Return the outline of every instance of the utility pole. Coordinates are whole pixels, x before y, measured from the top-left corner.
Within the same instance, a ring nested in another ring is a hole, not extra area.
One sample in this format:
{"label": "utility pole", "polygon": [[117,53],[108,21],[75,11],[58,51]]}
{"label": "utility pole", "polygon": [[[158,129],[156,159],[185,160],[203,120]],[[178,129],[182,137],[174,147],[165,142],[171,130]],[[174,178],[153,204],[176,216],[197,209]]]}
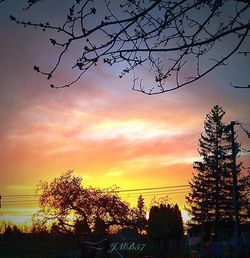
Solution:
{"label": "utility pole", "polygon": [[233,192],[234,220],[235,226],[234,224],[235,240],[235,252],[234,257],[238,258],[239,252],[238,254],[239,236],[239,210],[238,203],[239,199],[238,180],[236,158],[238,151],[238,147],[235,142],[235,133],[234,129],[235,125],[239,125],[247,135],[249,139],[250,138],[250,134],[248,130],[243,126],[243,124],[237,121],[231,121],[231,123],[227,126],[226,127],[226,131],[231,133],[231,140],[232,160],[232,167],[233,187]]}
{"label": "utility pole", "polygon": [[235,246],[235,257],[238,257],[238,249],[239,231],[239,227],[238,208],[238,180],[237,176],[236,157],[237,153],[236,149],[235,138],[235,134],[234,127],[237,122],[233,121],[232,120],[230,124],[231,138],[232,157],[232,167],[233,185],[233,196],[234,210],[235,228]]}
{"label": "utility pole", "polygon": [[0,195],[0,209],[1,207],[1,193]]}
{"label": "utility pole", "polygon": [[204,238],[203,240],[204,236],[204,190],[202,185],[202,201],[201,205],[202,209],[202,216],[201,231],[200,246],[200,253],[204,252]]}

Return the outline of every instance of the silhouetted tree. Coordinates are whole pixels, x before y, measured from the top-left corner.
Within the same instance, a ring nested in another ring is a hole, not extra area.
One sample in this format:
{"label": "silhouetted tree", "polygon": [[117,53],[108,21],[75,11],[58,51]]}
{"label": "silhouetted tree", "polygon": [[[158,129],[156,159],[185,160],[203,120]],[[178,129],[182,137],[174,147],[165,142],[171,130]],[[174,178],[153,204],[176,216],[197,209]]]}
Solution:
{"label": "silhouetted tree", "polygon": [[173,230],[172,234],[174,239],[175,239],[179,242],[182,238],[184,234],[184,232],[182,216],[181,212],[177,204],[173,206],[173,213],[174,223]]}
{"label": "silhouetted tree", "polygon": [[144,199],[141,194],[138,198],[137,205],[137,206],[134,212],[135,212],[133,220],[134,220],[135,224],[134,226],[138,232],[139,233],[141,234],[142,233],[146,230],[147,221],[146,216],[146,211],[145,206]]}
{"label": "silhouetted tree", "polygon": [[10,225],[8,225],[5,229],[3,234],[4,236],[4,237],[8,238],[12,236],[12,229]]}
{"label": "silhouetted tree", "polygon": [[12,232],[17,235],[18,234],[22,233],[21,232],[21,231],[15,224],[12,229]]}
{"label": "silhouetted tree", "polygon": [[[215,1],[196,0],[198,1],[186,0],[179,1],[161,0],[144,1],[140,0],[101,1],[87,0],[72,0],[69,10],[61,24],[57,25],[49,21],[40,22],[19,20],[11,14],[10,19],[17,24],[29,27],[39,28],[43,31],[50,30],[56,32],[54,38],[50,38],[50,43],[59,50],[58,58],[50,71],[45,71],[34,65],[35,72],[45,75],[48,79],[52,79],[67,53],[75,47],[79,48],[79,54],[71,67],[79,70],[79,75],[71,82],[60,85],[51,84],[51,87],[56,88],[68,87],[74,83],[86,72],[98,64],[103,62],[110,66],[117,64],[121,69],[120,78],[132,71],[134,72],[133,89],[149,94],[156,94],[175,90],[200,79],[215,69],[219,66],[225,66],[229,58],[236,53],[240,54],[242,58],[249,56],[249,50],[244,48],[243,43],[247,41],[250,27],[249,16],[250,0],[235,0],[231,1],[221,0]],[[145,68],[155,77],[152,84],[144,86]],[[42,0],[26,0],[27,5],[25,9],[29,9]],[[231,44],[223,53],[219,47],[229,40]],[[231,85],[235,87],[250,88],[249,86]]]}
{"label": "silhouetted tree", "polygon": [[53,234],[57,235],[61,233],[60,228],[56,223],[53,223],[50,229],[50,233]]}
{"label": "silhouetted tree", "polygon": [[32,223],[31,232],[37,234],[44,235],[42,234],[47,234],[49,232],[48,229],[47,224],[46,226],[46,221],[37,214],[34,214],[32,217]]}
{"label": "silhouetted tree", "polygon": [[249,222],[250,220],[250,167],[248,167],[247,170],[247,174],[241,178],[241,181],[244,186],[245,184],[245,190],[246,200],[247,204],[246,202],[246,207],[248,219]]}
{"label": "silhouetted tree", "polygon": [[117,226],[122,227],[132,224],[131,219],[131,211],[128,204],[122,201],[118,195],[117,188],[101,189],[89,187],[85,189],[82,185],[82,178],[80,177],[74,176],[72,171],[68,171],[50,182],[45,181],[40,183],[38,190],[41,194],[39,199],[40,209],[36,215],[42,225],[46,225],[50,223],[55,223],[61,231],[71,234],[74,236],[81,249],[82,257],[92,257],[91,255],[97,251],[94,249],[89,249],[84,241],[93,233],[104,234]]}
{"label": "silhouetted tree", "polygon": [[168,248],[169,241],[170,239],[178,241],[182,238],[183,234],[183,223],[181,213],[177,205],[173,206],[169,205],[161,204],[158,206],[152,206],[149,213],[148,226],[148,236],[156,241],[163,252],[167,252]]}
{"label": "silhouetted tree", "polygon": [[[199,148],[198,150],[201,157],[201,161],[196,161],[193,166],[197,173],[193,174],[193,178],[190,183],[191,191],[187,197],[187,200],[190,206],[189,212],[193,222],[200,224],[211,222],[213,223],[213,227],[215,232],[220,222],[234,222],[235,216],[233,194],[232,150],[231,141],[231,137],[235,137],[236,141],[236,135],[232,136],[223,122],[223,118],[225,113],[221,107],[216,105],[206,117],[204,125],[205,134],[201,134],[201,138],[199,140]],[[239,182],[237,186],[237,197],[236,202],[240,220],[245,219],[245,211],[246,200],[244,192],[244,186]],[[236,172],[238,177],[240,176],[241,168],[241,162],[236,167]],[[237,141],[235,147],[239,148]]]}
{"label": "silhouetted tree", "polygon": [[128,221],[128,215],[130,211],[128,204],[121,200],[114,188],[106,189],[99,189],[90,187],[85,189],[82,185],[82,178],[73,175],[71,170],[49,182],[40,182],[39,190],[41,194],[39,199],[40,209],[37,214],[45,224],[50,221],[56,223],[60,229],[65,232],[72,232],[76,231],[82,234],[89,234],[93,232],[96,224],[97,219],[102,222],[103,226],[108,231],[112,226],[119,225],[124,226]]}
{"label": "silhouetted tree", "polygon": [[11,226],[12,225],[7,225],[5,228],[4,233],[3,231],[3,236],[6,238],[18,238],[22,235],[22,231],[15,225]]}

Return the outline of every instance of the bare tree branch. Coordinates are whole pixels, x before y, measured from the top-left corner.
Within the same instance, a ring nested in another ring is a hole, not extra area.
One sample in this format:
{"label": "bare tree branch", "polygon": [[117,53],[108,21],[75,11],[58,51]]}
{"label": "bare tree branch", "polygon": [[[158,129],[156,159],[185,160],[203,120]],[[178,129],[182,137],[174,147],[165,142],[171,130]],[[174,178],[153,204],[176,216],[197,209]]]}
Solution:
{"label": "bare tree branch", "polygon": [[250,87],[250,85],[244,86],[234,85],[231,83],[230,82],[230,86],[236,88],[245,89],[249,89]]}
{"label": "bare tree branch", "polygon": [[[238,52],[243,58],[248,58],[248,51],[241,50],[242,44],[248,41],[250,25],[250,0],[236,0],[232,1],[220,0],[182,0],[178,1],[162,0],[143,1],[139,0],[119,0],[119,7],[107,0],[103,0],[102,7],[94,0],[74,0],[62,24],[54,25],[49,22],[38,23],[29,21],[21,21],[11,14],[10,19],[17,24],[30,27],[39,28],[43,31],[51,30],[55,32],[55,37],[60,34],[60,39],[49,39],[52,45],[60,49],[60,53],[51,71],[45,71],[38,66],[34,66],[35,71],[45,76],[50,80],[54,78],[56,73],[60,71],[60,66],[67,53],[73,49],[77,42],[82,43],[77,60],[73,60],[72,69],[79,69],[79,74],[71,82],[62,84],[54,83],[49,84],[54,88],[64,88],[73,85],[89,70],[102,63],[112,66],[117,65],[121,66],[120,79],[133,71],[133,89],[151,95],[175,90],[199,80],[219,66],[225,66],[227,61]],[[223,43],[230,40],[231,44],[227,47],[227,51],[221,55],[219,50]],[[28,0],[25,9],[29,9],[42,0]],[[148,71],[151,78],[155,78],[151,82],[145,85],[143,78]],[[239,86],[231,84],[233,88],[249,88],[249,86]],[[93,17],[98,23],[93,25]]]}

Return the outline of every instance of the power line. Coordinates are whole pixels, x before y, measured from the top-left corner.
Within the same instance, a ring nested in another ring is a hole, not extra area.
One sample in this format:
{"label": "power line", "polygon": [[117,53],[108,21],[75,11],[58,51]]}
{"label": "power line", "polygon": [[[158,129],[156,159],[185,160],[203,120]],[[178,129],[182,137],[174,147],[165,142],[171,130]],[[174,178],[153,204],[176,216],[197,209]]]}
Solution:
{"label": "power line", "polygon": [[[160,192],[150,192],[143,194],[139,193],[139,194],[134,193],[131,195],[124,195],[120,197],[124,198],[138,198],[139,195],[142,195],[143,197],[154,196],[164,196],[176,194],[183,194],[188,192],[188,190],[183,190],[185,191],[176,191],[168,192],[164,191]],[[4,202],[2,203],[5,209],[6,207],[7,206],[18,206],[36,205],[34,204],[38,205],[39,203],[39,201],[37,200],[31,200],[29,201],[22,201]]]}
{"label": "power line", "polygon": [[[132,198],[137,197],[140,195],[144,196],[142,197],[151,196],[161,196],[165,195],[176,194],[187,193],[189,189],[189,185],[177,185],[173,186],[169,186],[155,187],[143,188],[129,189],[125,189],[110,191],[110,193],[116,193],[120,195],[121,197]],[[32,205],[39,204],[39,195],[31,194],[22,194],[22,195],[15,194],[13,195],[2,195],[2,206],[17,206]]]}
{"label": "power line", "polygon": [[[180,194],[187,193],[187,191],[176,191],[178,192],[173,192],[167,193],[169,192],[163,193],[155,193],[141,195],[144,197],[147,196],[157,196],[161,195],[161,196],[165,195],[163,196],[174,194]],[[134,198],[139,196],[137,195],[132,195],[130,196],[122,196],[128,198]]]}
{"label": "power line", "polygon": [[29,203],[25,202],[13,203],[7,203],[2,205],[2,207],[3,209],[5,205],[6,208],[6,206],[15,205],[13,206],[19,205],[23,205],[36,204],[40,204],[36,201],[32,201],[34,202],[27,202]]}
{"label": "power line", "polygon": [[[122,192],[121,197],[127,196],[125,197],[136,197],[140,195],[144,196],[157,195],[164,195],[180,193],[187,193],[188,191],[188,189],[176,189],[172,190],[163,190],[143,192],[135,193],[130,193],[132,192],[125,194],[127,193],[123,193]],[[12,204],[29,203],[34,203],[34,202],[38,203],[39,201],[39,199],[31,199],[29,200],[3,200],[2,204],[7,205]]]}
{"label": "power line", "polygon": [[[119,193],[128,192],[136,192],[141,191],[158,190],[165,189],[176,188],[180,188],[187,187],[190,185],[178,185],[174,186],[169,186],[157,187],[145,188],[129,189],[125,189],[110,191],[111,192]],[[2,198],[17,198],[21,197],[26,198],[35,197],[39,197],[39,195],[35,194],[30,194],[20,195],[17,194],[13,195],[2,195]]]}
{"label": "power line", "polygon": [[[177,190],[177,192],[182,191],[187,192],[190,190],[188,189],[175,189],[173,190],[165,190],[153,191],[143,192],[135,193],[131,193],[131,196],[132,195],[136,195],[136,196],[140,195],[144,196],[146,194],[156,194],[160,193],[165,194],[175,193]],[[123,193],[119,196],[129,196],[130,194],[130,193]]]}
{"label": "power line", "polygon": [[8,201],[3,201],[2,204],[16,203],[20,203],[27,202],[27,203],[32,202],[37,202],[40,200],[36,199],[32,199],[34,200],[18,200],[12,201],[6,200]]}
{"label": "power line", "polygon": [[25,197],[23,198],[31,197],[35,197],[39,196],[34,194],[31,194],[27,195],[2,195],[3,198],[14,198]]}
{"label": "power line", "polygon": [[[152,191],[151,189],[141,191],[142,193],[145,192],[147,193],[151,191],[154,192],[164,192],[166,191],[170,192],[180,190],[186,190],[190,188],[186,186],[187,187],[178,188],[172,189],[174,188],[170,189],[161,189]],[[123,192],[120,194],[125,194],[127,193],[123,193]]]}
{"label": "power line", "polygon": [[160,187],[146,188],[132,189],[118,190],[112,191],[115,192],[119,192],[119,193],[123,192],[127,192],[140,191],[156,190],[161,189],[176,188],[180,188],[190,186],[188,185],[178,185],[176,186],[168,186]]}

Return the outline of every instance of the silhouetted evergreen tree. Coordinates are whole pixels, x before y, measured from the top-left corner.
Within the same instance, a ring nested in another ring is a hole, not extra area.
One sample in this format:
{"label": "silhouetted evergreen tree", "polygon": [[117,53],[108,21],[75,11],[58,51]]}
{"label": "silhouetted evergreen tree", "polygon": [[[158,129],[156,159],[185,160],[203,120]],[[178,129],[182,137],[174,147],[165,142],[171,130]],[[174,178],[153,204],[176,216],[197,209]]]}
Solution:
{"label": "silhouetted evergreen tree", "polygon": [[152,206],[149,213],[148,226],[148,232],[149,236],[155,239],[162,238],[166,238],[170,237],[170,233],[174,230],[172,230],[173,224],[173,216],[171,216],[172,212],[170,205],[166,205],[162,204],[159,206]]}
{"label": "silhouetted evergreen tree", "polygon": [[[187,200],[190,206],[189,212],[193,222],[200,224],[208,222],[213,222],[215,229],[219,222],[232,222],[234,219],[233,184],[232,165],[232,154],[231,137],[235,137],[237,136],[232,136],[230,130],[228,130],[222,120],[225,113],[220,106],[216,105],[206,117],[204,124],[205,134],[201,134],[201,138],[199,140],[199,148],[198,150],[201,157],[201,161],[196,161],[193,166],[197,173],[193,174],[193,178],[190,183],[191,191],[187,197]],[[239,183],[237,190],[237,201],[239,214],[241,214],[239,218],[244,220],[244,210],[245,199],[243,194],[244,186]],[[241,169],[241,164],[236,165],[236,172],[239,177]],[[236,141],[235,148],[240,146]]]}
{"label": "silhouetted evergreen tree", "polygon": [[4,234],[3,232],[4,237],[8,238],[12,236],[12,229],[10,225],[8,225],[5,229]]}
{"label": "silhouetted evergreen tree", "polygon": [[174,242],[178,244],[179,240],[183,237],[183,223],[181,213],[179,209],[178,205],[173,206],[169,205],[161,204],[158,206],[152,206],[149,213],[148,226],[148,236],[157,242],[159,247],[162,251],[162,255],[166,254],[169,250],[169,241],[172,240],[172,244]]}
{"label": "silhouetted evergreen tree", "polygon": [[248,173],[245,178],[243,178],[244,183],[245,181],[246,188],[245,186],[245,191],[247,203],[246,207],[247,211],[247,217],[249,222],[250,220],[250,168],[248,168]]}
{"label": "silhouetted evergreen tree", "polygon": [[173,235],[174,239],[178,240],[177,241],[181,240],[184,234],[184,232],[182,216],[181,212],[177,204],[173,207],[173,220],[174,218]]}
{"label": "silhouetted evergreen tree", "polygon": [[20,229],[15,225],[11,226],[9,225],[6,227],[5,228],[4,234],[3,232],[4,237],[9,238],[17,238],[21,237],[22,233]]}
{"label": "silhouetted evergreen tree", "polygon": [[136,225],[137,230],[139,233],[143,233],[144,230],[146,230],[146,226],[147,222],[146,217],[146,213],[144,199],[141,194],[138,198],[136,212]]}

